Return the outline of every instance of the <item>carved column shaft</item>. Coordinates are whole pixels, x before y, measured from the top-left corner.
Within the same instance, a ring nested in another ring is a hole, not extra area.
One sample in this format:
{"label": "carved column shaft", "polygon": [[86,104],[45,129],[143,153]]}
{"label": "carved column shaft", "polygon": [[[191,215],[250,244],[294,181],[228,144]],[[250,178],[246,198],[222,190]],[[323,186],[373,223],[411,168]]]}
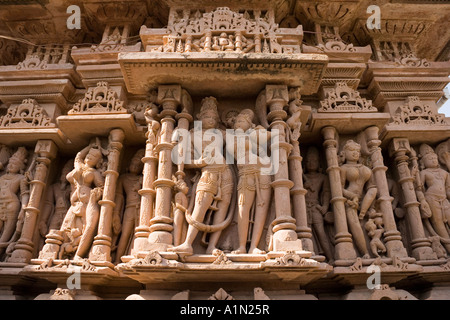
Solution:
{"label": "carved column shaft", "polygon": [[10,257],[7,262],[25,263],[29,262],[32,257],[34,246],[33,240],[33,235],[40,210],[39,210],[41,198],[46,185],[49,166],[52,160],[56,156],[57,150],[56,144],[49,140],[39,140],[36,145],[35,152],[38,156],[36,159],[36,168],[33,179],[30,184],[31,184],[30,197],[27,205],[25,209],[25,216],[22,229],[21,236],[16,245],[11,257]]}
{"label": "carved column shaft", "polygon": [[287,114],[283,109],[288,100],[287,86],[279,85],[267,85],[266,88],[267,101],[270,111],[267,117],[270,123],[272,134],[277,133],[279,137],[278,144],[271,146],[271,154],[278,153],[278,166],[272,184],[274,192],[276,219],[272,222],[273,230],[273,251],[302,250],[301,241],[297,239],[296,228],[296,221],[291,212],[291,208],[290,189],[295,185],[289,178],[288,156],[292,149],[292,145],[287,141],[286,134],[287,125],[285,121]]}
{"label": "carved column shaft", "polygon": [[337,152],[337,142],[336,137],[337,133],[335,127],[326,127],[322,129],[322,133],[325,140],[323,144],[325,148],[327,163],[327,172],[330,180],[331,202],[333,208],[335,228],[336,232],[335,239],[335,260],[351,260],[356,259],[356,253],[353,246],[352,237],[348,230],[346,215],[345,204],[346,199],[343,195]]}
{"label": "carved column shaft", "polygon": [[158,174],[158,178],[153,184],[156,191],[155,208],[155,212],[154,216],[151,220],[149,240],[151,244],[151,249],[164,251],[173,244],[173,219],[171,218],[172,202],[172,189],[174,185],[172,178],[172,160],[171,155],[173,147],[172,140],[172,136],[176,121],[174,118],[177,114],[177,108],[180,102],[181,96],[181,87],[178,85],[169,85],[158,87],[158,99],[161,103],[162,108],[161,117],[161,132],[160,141],[155,149],[159,153]]}
{"label": "carved column shaft", "polygon": [[156,193],[153,187],[153,185],[156,175],[158,158],[155,154],[155,141],[153,141],[154,135],[153,137],[152,119],[149,119],[147,135],[146,148],[145,155],[142,161],[144,163],[143,172],[143,178],[142,189],[138,191],[141,196],[141,200],[139,225],[135,230],[135,239],[132,254],[136,256],[138,251],[144,250],[147,243],[148,237],[150,234],[150,221],[154,214],[153,207]]}
{"label": "carved column shaft", "polygon": [[378,192],[378,198],[380,209],[383,214],[383,222],[385,231],[384,234],[384,240],[386,244],[387,252],[390,257],[407,258],[407,253],[401,241],[401,235],[396,226],[394,215],[392,208],[392,202],[393,198],[389,195],[389,189],[386,174],[387,168],[384,164],[381,149],[379,146],[381,142],[378,138],[379,129],[375,126],[366,129],[365,132],[372,163],[372,169]]}
{"label": "carved column shaft", "polygon": [[99,203],[101,207],[98,229],[98,234],[94,237],[93,248],[88,258],[92,261],[111,261],[112,221],[112,213],[115,206],[114,200],[118,176],[120,153],[122,149],[125,136],[122,129],[112,129],[109,136],[108,157],[108,164],[107,169],[105,172],[105,182],[102,200]]}
{"label": "carved column shaft", "polygon": [[421,204],[417,200],[414,185],[414,178],[411,174],[408,164],[408,157],[407,153],[410,149],[409,142],[407,139],[394,138],[389,148],[390,154],[394,156],[399,175],[399,182],[402,188],[405,201],[404,205],[407,212],[406,217],[411,235],[412,256],[418,260],[430,260],[437,259],[436,255],[432,250],[430,240],[426,238],[422,222],[419,205]]}

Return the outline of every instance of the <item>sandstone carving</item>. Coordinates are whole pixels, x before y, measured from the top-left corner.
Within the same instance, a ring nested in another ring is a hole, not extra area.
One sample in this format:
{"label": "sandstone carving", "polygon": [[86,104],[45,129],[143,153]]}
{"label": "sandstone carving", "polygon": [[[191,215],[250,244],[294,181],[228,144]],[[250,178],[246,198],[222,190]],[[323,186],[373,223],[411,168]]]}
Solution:
{"label": "sandstone carving", "polygon": [[[60,0],[30,1],[0,1],[0,91],[0,299],[74,300],[93,299],[160,300],[210,300],[423,299],[450,299],[450,123],[441,108],[445,101],[443,90],[449,82],[450,66],[448,20],[450,5],[440,1],[415,1],[323,0],[293,1],[182,0],[73,1],[81,12],[81,29],[68,27],[73,20]],[[367,7],[376,5],[382,11],[380,25],[371,29]],[[250,311],[251,304],[229,305],[234,311]],[[198,315],[203,310],[191,305],[182,312]]]}

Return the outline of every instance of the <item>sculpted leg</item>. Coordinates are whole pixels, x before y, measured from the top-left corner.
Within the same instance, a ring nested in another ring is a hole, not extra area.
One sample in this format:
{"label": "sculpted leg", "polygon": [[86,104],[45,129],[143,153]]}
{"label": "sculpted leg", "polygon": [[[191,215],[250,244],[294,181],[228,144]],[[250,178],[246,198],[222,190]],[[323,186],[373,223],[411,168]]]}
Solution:
{"label": "sculpted leg", "polygon": [[[203,220],[207,211],[211,205],[213,200],[213,194],[209,192],[201,191],[196,192],[195,206],[192,215],[192,219],[199,222],[203,222]],[[193,252],[192,244],[194,240],[198,233],[198,229],[192,225],[189,225],[186,237],[184,243],[178,246],[172,248],[168,248],[168,251],[183,253],[187,253],[192,254]]]}
{"label": "sculpted leg", "polygon": [[270,202],[269,200],[272,192],[270,188],[261,189],[261,199],[257,199],[256,204],[255,215],[255,219],[253,228],[253,232],[251,240],[250,248],[249,249],[249,253],[256,254],[262,254],[266,252],[257,248],[258,245],[261,239],[268,211],[270,206]]}
{"label": "sculpted leg", "polygon": [[130,237],[134,229],[134,219],[136,208],[132,207],[125,209],[120,239],[117,247],[116,256],[116,263],[120,263],[120,258],[124,255],[130,239]]}
{"label": "sculpted leg", "polygon": [[[214,215],[213,224],[217,224],[223,222],[226,218],[231,199],[232,195],[232,186],[230,185],[221,186],[222,190],[222,196],[220,201],[218,204],[218,209]],[[215,250],[221,234],[222,229],[211,234],[209,240],[208,247],[206,251],[207,254],[211,254]]]}
{"label": "sculpted leg", "polygon": [[238,216],[237,223],[238,233],[239,245],[238,249],[233,251],[234,254],[244,254],[247,252],[246,247],[248,233],[249,221],[249,215],[255,196],[255,191],[249,190],[243,186],[238,192]]}
{"label": "sculpted leg", "polygon": [[350,231],[353,237],[354,242],[359,251],[363,256],[363,258],[369,258],[369,254],[366,245],[366,243],[362,229],[357,215],[357,211],[353,208],[348,207],[346,211],[347,211],[347,220],[349,228]]}

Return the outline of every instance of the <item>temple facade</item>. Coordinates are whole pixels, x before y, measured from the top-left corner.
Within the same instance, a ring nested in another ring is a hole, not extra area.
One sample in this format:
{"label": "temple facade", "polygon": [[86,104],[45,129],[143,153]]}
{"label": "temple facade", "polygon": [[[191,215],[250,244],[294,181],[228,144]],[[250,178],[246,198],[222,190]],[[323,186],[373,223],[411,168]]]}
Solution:
{"label": "temple facade", "polygon": [[450,2],[401,0],[277,0],[273,1],[89,0],[31,0],[23,1],[0,1],[0,299],[55,300],[115,299],[142,300],[259,300],[384,299],[401,300],[450,299],[450,120],[437,111],[450,75]]}

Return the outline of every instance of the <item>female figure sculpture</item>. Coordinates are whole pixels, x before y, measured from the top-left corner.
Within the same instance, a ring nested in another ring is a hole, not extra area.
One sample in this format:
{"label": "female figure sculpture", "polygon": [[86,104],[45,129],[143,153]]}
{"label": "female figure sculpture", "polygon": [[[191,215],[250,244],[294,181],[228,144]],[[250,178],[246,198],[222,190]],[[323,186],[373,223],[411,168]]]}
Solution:
{"label": "female figure sculpture", "polygon": [[6,167],[6,173],[0,177],[0,230],[1,234],[0,239],[0,254],[2,254],[15,233],[17,223],[22,217],[24,213],[24,209],[28,202],[29,196],[28,179],[23,173],[26,167],[28,151],[23,147],[19,147],[17,151],[11,156]]}
{"label": "female figure sculpture", "polygon": [[73,170],[67,174],[66,178],[72,186],[73,192],[71,195],[71,205],[64,219],[60,230],[64,232],[71,232],[70,229],[77,228],[83,232],[77,248],[74,259],[79,260],[86,256],[92,243],[96,231],[99,218],[100,210],[98,202],[102,195],[104,183],[104,179],[101,168],[103,160],[102,149],[98,138],[79,152],[76,156]]}
{"label": "female figure sculpture", "polygon": [[[367,182],[370,182],[372,175],[371,169],[364,165],[359,163],[361,146],[353,140],[348,140],[344,146],[341,156],[345,159],[345,163],[340,167],[341,177],[341,181],[343,188],[343,196],[347,199],[345,204],[346,210],[347,223],[354,240],[356,246],[361,254],[363,259],[370,258],[365,238],[359,219],[363,219],[375,198],[377,190],[373,183],[368,183],[365,195],[363,197],[364,188]],[[358,217],[358,209],[360,213]]]}
{"label": "female figure sculpture", "polygon": [[[232,253],[241,254],[247,253],[246,245],[249,234],[249,228],[250,220],[253,220],[253,229],[250,235],[250,247],[248,252],[252,254],[261,254],[265,252],[257,248],[260,241],[269,208],[271,195],[271,176],[266,174],[262,174],[262,165],[259,157],[253,149],[256,145],[257,130],[264,129],[260,126],[256,127],[253,122],[254,114],[252,110],[248,109],[244,109],[235,117],[234,127],[236,135],[244,134],[245,143],[243,148],[245,152],[241,156],[237,150],[240,146],[239,138],[237,144],[233,144],[235,150],[228,150],[236,156],[239,177],[238,188],[238,228],[239,248]],[[250,153],[254,153],[255,161],[251,161]],[[250,211],[254,211],[253,217],[250,218]]]}
{"label": "female figure sculpture", "polygon": [[[212,160],[211,153],[210,142],[206,139],[202,139],[202,143],[198,146],[194,143],[194,147],[193,151],[200,156],[200,160],[190,164],[185,164],[185,169],[196,168],[201,168],[201,172],[200,179],[196,182],[195,195],[190,198],[194,201],[189,206],[186,215],[186,219],[189,223],[186,238],[182,244],[168,249],[170,251],[185,255],[193,255],[193,249],[192,244],[199,231],[211,233],[206,251],[207,254],[212,254],[216,248],[221,232],[231,221],[232,215],[228,210],[232,196],[233,189],[234,185],[233,180],[233,175],[223,156],[223,150],[219,150],[221,154],[215,154]],[[200,113],[196,116],[202,122],[202,136],[205,136],[209,130],[214,131],[224,139],[224,132],[218,128],[220,119],[217,109],[217,100],[213,97],[203,98]],[[208,225],[203,222],[209,210],[213,211],[212,225]]]}

